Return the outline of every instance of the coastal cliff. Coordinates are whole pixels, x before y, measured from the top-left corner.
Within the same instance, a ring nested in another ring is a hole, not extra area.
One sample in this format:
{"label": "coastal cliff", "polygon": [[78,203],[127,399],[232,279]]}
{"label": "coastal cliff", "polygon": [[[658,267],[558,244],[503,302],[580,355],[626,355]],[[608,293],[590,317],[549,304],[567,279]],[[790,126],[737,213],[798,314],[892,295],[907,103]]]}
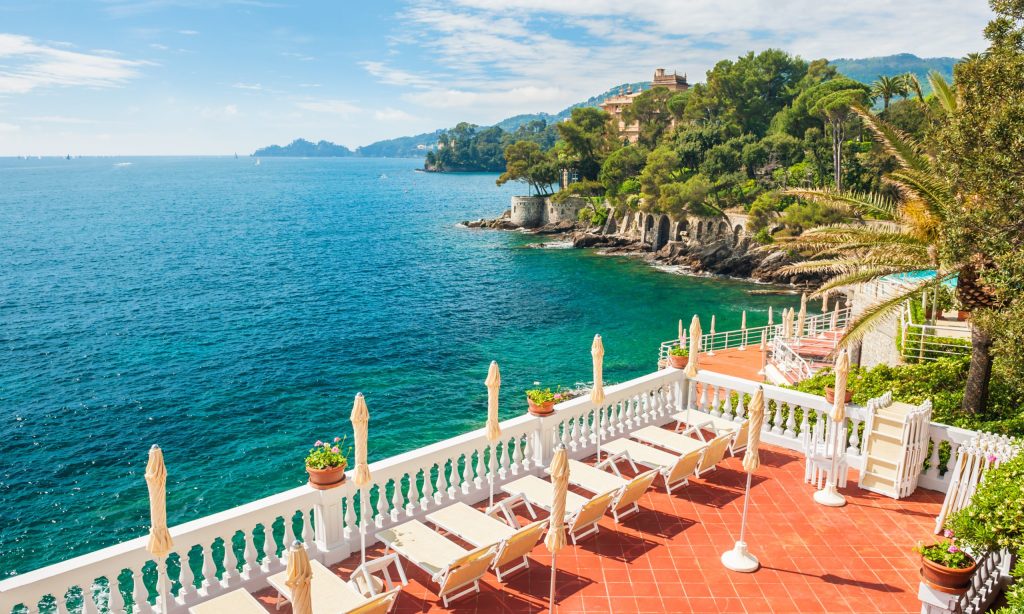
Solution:
{"label": "coastal cliff", "polygon": [[681,272],[720,275],[776,284],[813,285],[821,282],[820,276],[784,274],[780,269],[800,259],[784,251],[764,250],[746,231],[747,216],[740,213],[728,213],[724,216],[708,217],[689,216],[683,219],[676,219],[666,215],[630,211],[612,212],[601,225],[576,220],[553,208],[552,202],[536,203],[528,218],[530,223],[524,224],[522,196],[519,201],[513,200],[512,208],[497,218],[462,222],[465,227],[504,230],[523,230],[536,234],[563,235],[577,248],[593,248],[605,253],[639,257],[653,264],[679,267]]}

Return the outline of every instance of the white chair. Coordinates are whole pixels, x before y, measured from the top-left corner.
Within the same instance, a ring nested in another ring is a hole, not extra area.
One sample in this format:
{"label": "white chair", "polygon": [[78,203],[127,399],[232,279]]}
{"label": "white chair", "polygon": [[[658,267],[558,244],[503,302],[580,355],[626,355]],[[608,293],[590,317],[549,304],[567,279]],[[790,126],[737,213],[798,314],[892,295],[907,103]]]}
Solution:
{"label": "white chair", "polygon": [[[569,535],[574,544],[586,537],[596,534],[599,530],[598,524],[601,518],[610,507],[616,494],[615,490],[595,495],[588,499],[570,491],[566,493],[566,522]],[[536,476],[528,475],[502,486],[502,490],[511,495],[518,495],[527,502],[550,512],[553,506],[554,494],[554,485]],[[502,501],[506,508],[506,516],[511,515],[514,522],[514,515],[510,513],[515,501],[520,499],[513,498]]]}
{"label": "white chair", "polygon": [[[832,467],[832,448],[834,444],[834,430],[837,424],[826,415],[820,415],[813,426],[806,431],[803,440],[803,445],[805,456],[805,482],[809,483],[820,489],[824,487]],[[838,427],[839,447],[841,452],[836,460],[837,479],[836,484],[838,488],[845,488],[847,483],[848,467],[846,448],[848,435],[845,419]]]}
{"label": "white chair", "polygon": [[728,432],[740,430],[741,423],[725,418],[715,417],[699,411],[694,407],[672,415],[672,417],[677,423],[675,430],[684,434],[695,434],[704,442],[705,438],[702,431],[711,431],[718,435]]}
{"label": "white chair", "polygon": [[[426,519],[442,530],[454,535],[476,547],[495,546],[497,550],[491,567],[499,582],[504,582],[504,576],[529,566],[528,555],[543,537],[547,521],[543,520],[532,523],[520,528],[513,527],[462,502],[459,502],[427,515]],[[511,563],[518,564],[506,568]]]}
{"label": "white chair", "polygon": [[392,550],[430,575],[431,579],[439,585],[438,595],[447,609],[450,602],[463,596],[480,591],[479,581],[494,561],[497,548],[493,545],[467,550],[433,530],[418,520],[412,520],[395,527],[376,533],[376,537]]}
{"label": "white chair", "polygon": [[706,445],[700,448],[685,454],[673,454],[636,441],[620,438],[602,444],[602,450],[609,454],[607,461],[612,465],[621,460],[627,461],[636,473],[639,465],[656,470],[663,479],[667,494],[671,494],[674,488],[688,484],[688,478],[696,476],[696,470],[706,450]]}
{"label": "white chair", "polygon": [[[388,575],[386,592],[377,593],[386,584],[358,567],[352,574],[353,579],[346,582],[317,560],[313,559],[309,561],[312,571],[311,588],[312,610],[318,614],[325,613],[367,614],[371,612],[384,614],[389,611],[397,598],[397,593],[401,590],[401,586],[393,585]],[[279,608],[282,603],[291,601],[292,597],[291,588],[287,586],[287,571],[283,571],[268,578],[268,583],[279,593],[274,608]],[[393,564],[397,567],[402,586],[407,583],[404,573],[398,560],[394,555],[386,555],[375,561],[378,565],[386,566]],[[362,587],[354,578],[364,579]],[[365,578],[372,578],[367,585]]]}
{"label": "white chair", "polygon": [[[575,486],[594,493],[598,493],[616,491],[610,509],[616,524],[623,518],[639,511],[638,500],[653,483],[659,473],[657,469],[651,469],[631,479],[623,478],[613,463],[606,460],[595,467],[576,460],[569,460],[569,482]],[[603,470],[604,466],[610,466],[616,473]]]}

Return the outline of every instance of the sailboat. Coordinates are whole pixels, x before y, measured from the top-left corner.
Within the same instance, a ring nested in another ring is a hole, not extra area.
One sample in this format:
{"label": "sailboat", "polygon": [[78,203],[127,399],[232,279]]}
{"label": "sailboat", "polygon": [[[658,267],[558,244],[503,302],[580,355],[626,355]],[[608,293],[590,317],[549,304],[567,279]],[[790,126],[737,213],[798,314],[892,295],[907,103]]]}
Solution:
{"label": "sailboat", "polygon": [[257,158],[255,162],[255,166],[259,166],[261,163],[260,159]]}
{"label": "sailboat", "polygon": [[236,159],[238,159],[237,151],[234,155],[234,159],[238,160]]}

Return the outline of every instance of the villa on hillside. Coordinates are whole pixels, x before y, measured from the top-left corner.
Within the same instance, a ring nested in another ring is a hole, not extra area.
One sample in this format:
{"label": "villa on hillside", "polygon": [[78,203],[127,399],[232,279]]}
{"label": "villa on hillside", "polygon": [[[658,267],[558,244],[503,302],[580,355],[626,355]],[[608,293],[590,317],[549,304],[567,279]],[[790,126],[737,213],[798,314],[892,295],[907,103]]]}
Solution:
{"label": "villa on hillside", "polygon": [[[618,94],[607,99],[601,104],[601,108],[609,113],[618,128],[620,136],[630,143],[636,143],[639,137],[639,126],[638,122],[627,123],[623,116],[624,111],[632,104],[634,99],[642,93],[642,88],[638,88],[634,92],[631,87],[627,87],[624,92],[620,89]],[[686,74],[681,76],[674,72],[668,75],[664,68],[656,68],[652,82],[652,87],[664,87],[672,91],[686,91],[689,87]]]}

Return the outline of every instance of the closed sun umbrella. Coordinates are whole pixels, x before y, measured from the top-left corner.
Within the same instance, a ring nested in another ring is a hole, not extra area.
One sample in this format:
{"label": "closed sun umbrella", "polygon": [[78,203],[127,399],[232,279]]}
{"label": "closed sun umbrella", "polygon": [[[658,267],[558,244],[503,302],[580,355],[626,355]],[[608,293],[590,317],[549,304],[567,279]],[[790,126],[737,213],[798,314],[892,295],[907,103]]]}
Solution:
{"label": "closed sun umbrella", "polygon": [[[145,475],[149,495],[151,528],[146,548],[148,552],[158,559],[162,559],[173,550],[173,541],[167,525],[166,506],[166,484],[167,472],[163,457],[162,451],[159,446],[153,445],[150,450]],[[167,575],[166,560],[161,569],[158,561],[157,605],[161,612],[167,612],[167,596],[170,590]]]}
{"label": "closed sun umbrella", "polygon": [[848,351],[844,349],[840,353],[836,361],[834,370],[836,378],[834,390],[834,400],[831,418],[832,422],[832,436],[830,442],[825,442],[831,446],[831,469],[828,474],[825,487],[814,494],[814,500],[820,504],[832,507],[840,507],[846,505],[846,499],[837,489],[837,468],[839,455],[845,453],[844,448],[845,442],[841,436],[841,425],[846,421],[845,410],[845,400],[849,371],[849,356]]}
{"label": "closed sun umbrella", "polygon": [[747,339],[746,311],[744,309],[741,316],[741,341],[740,350],[745,350]]}
{"label": "closed sun umbrella", "polygon": [[358,393],[355,397],[354,403],[350,418],[354,432],[355,472],[353,482],[360,490],[360,527],[361,549],[361,563],[365,565],[365,537],[368,520],[365,514],[365,504],[369,491],[363,488],[370,483],[371,477],[367,460],[367,442],[369,415],[367,406],[362,393]]}
{"label": "closed sun umbrella", "polygon": [[696,313],[691,320],[690,331],[690,348],[688,354],[688,361],[685,373],[687,377],[691,378],[696,377],[698,369],[698,358],[702,333],[699,319]]}
{"label": "closed sun umbrella", "polygon": [[759,565],[757,558],[748,552],[746,542],[744,541],[752,475],[759,467],[759,441],[764,418],[764,399],[763,388],[759,387],[755,393],[749,406],[748,443],[743,459],[743,467],[747,474],[741,529],[739,539],[732,550],[723,553],[721,560],[724,566],[731,570],[741,572],[752,572],[758,569]]}
{"label": "closed sun umbrella", "polygon": [[492,361],[485,382],[488,392],[488,415],[486,425],[486,436],[491,445],[491,458],[489,476],[489,506],[493,504],[494,480],[497,470],[496,464],[497,460],[495,444],[501,437],[498,408],[499,402],[499,393],[501,380],[499,368],[496,361]]}
{"label": "closed sun umbrella", "polygon": [[784,313],[784,337],[788,338],[792,338],[794,335],[794,313],[792,308],[788,308]]}
{"label": "closed sun umbrella", "polygon": [[555,450],[549,469],[550,475],[554,488],[553,502],[545,544],[552,557],[549,597],[549,611],[554,611],[556,568],[557,553],[566,546],[566,540],[564,522],[569,473],[567,453],[565,447],[561,445]]}
{"label": "closed sun umbrella", "polygon": [[795,335],[798,339],[804,336],[804,331],[807,313],[807,298],[806,293],[802,293],[800,309],[797,317],[797,321]]}
{"label": "closed sun umbrella", "polygon": [[709,341],[706,348],[707,354],[710,356],[714,356],[714,338],[716,330],[716,316],[713,314],[711,318],[709,333]]}
{"label": "closed sun umbrella", "polygon": [[829,309],[829,298],[827,293],[822,295],[822,314],[828,313]]}
{"label": "closed sun umbrella", "polygon": [[605,394],[603,384],[603,364],[604,350],[601,337],[598,333],[594,338],[591,349],[593,369],[593,379],[594,383],[590,394],[590,398],[595,407],[596,415],[595,428],[597,432],[596,436],[597,450],[597,459],[600,463],[601,427],[603,412],[603,403],[605,398]]}
{"label": "closed sun umbrella", "polygon": [[292,614],[312,614],[311,586],[312,570],[305,546],[296,540],[289,550],[286,573],[286,584],[291,590]]}

